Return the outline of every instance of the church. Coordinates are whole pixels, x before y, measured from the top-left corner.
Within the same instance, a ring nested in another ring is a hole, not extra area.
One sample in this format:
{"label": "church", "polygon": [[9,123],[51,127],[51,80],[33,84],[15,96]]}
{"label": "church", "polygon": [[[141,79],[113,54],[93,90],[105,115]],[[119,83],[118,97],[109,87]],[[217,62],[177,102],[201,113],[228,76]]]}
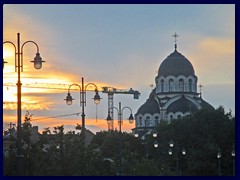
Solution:
{"label": "church", "polygon": [[177,119],[189,115],[194,112],[203,108],[215,108],[211,105],[202,99],[201,93],[202,92],[198,93],[197,88],[198,78],[195,73],[194,69],[190,61],[182,54],[177,50],[177,39],[178,35],[176,33],[172,36],[175,38],[175,42],[174,51],[164,59],[160,66],[158,70],[158,74],[155,78],[156,87],[153,89],[145,103],[140,107],[135,115],[135,127],[133,130],[134,133],[138,133],[144,134],[154,129],[154,127],[158,125],[162,119],[170,121],[173,119]]}

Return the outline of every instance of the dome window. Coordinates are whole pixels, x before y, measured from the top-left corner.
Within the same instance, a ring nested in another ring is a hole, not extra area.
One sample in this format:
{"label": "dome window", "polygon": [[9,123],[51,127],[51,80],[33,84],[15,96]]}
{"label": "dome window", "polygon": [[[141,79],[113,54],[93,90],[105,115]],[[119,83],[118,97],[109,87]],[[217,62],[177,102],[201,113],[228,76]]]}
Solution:
{"label": "dome window", "polygon": [[173,87],[174,89],[174,83],[173,79],[170,79],[169,82],[169,92],[173,92],[174,91]]}
{"label": "dome window", "polygon": [[189,92],[192,92],[192,79],[189,79]]}
{"label": "dome window", "polygon": [[145,127],[150,127],[150,117],[148,115],[145,120]]}
{"label": "dome window", "polygon": [[162,92],[164,92],[164,80],[162,79],[160,83],[161,91]]}
{"label": "dome window", "polygon": [[185,80],[181,79],[179,81],[179,92],[184,92],[184,81]]}

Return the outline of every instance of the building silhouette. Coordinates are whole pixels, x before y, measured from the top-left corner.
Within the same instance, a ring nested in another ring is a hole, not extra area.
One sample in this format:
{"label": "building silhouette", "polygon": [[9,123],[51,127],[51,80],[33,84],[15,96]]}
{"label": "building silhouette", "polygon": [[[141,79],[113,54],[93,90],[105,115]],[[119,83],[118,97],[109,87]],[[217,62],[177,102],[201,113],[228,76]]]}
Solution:
{"label": "building silhouette", "polygon": [[213,108],[213,106],[203,100],[201,93],[202,92],[198,93],[197,88],[198,78],[195,73],[194,69],[191,63],[185,56],[178,52],[177,47],[176,41],[177,33],[174,34],[175,40],[175,47],[173,52],[164,59],[159,68],[158,73],[155,80],[156,87],[153,89],[145,103],[140,107],[135,115],[135,127],[132,132],[135,132],[144,134],[150,130],[151,130],[160,123],[161,120],[168,120],[169,122],[173,119],[181,118],[203,108]]}

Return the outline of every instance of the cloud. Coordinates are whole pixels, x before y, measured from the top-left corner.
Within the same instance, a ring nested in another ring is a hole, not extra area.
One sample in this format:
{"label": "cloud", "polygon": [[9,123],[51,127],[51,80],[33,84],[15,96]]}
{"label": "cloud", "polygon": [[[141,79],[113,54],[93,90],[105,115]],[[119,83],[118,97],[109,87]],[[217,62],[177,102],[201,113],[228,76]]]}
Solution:
{"label": "cloud", "polygon": [[[22,109],[35,110],[44,110],[51,109],[48,107],[50,106],[43,103],[35,102],[29,102],[27,103],[22,103]],[[17,108],[17,102],[3,102],[3,109],[6,110],[16,110]]]}
{"label": "cloud", "polygon": [[[67,5],[25,5],[4,5],[4,16],[3,39],[16,43],[17,32],[21,32],[21,44],[28,40],[33,40],[39,45],[41,57],[46,61],[41,70],[35,70],[30,62],[35,55],[36,49],[35,45],[25,44],[24,49],[24,67],[21,78],[23,84],[39,82],[40,83],[68,84],[75,83],[81,84],[81,77],[85,78],[86,83],[93,82],[99,86],[108,86],[120,89],[127,89],[132,88],[141,92],[140,100],[133,100],[132,95],[114,95],[115,104],[119,102],[131,107],[134,113],[146,101],[151,90],[149,86],[152,82],[155,86],[154,78],[161,63],[174,49],[171,35],[176,31],[181,34],[178,49],[186,49],[182,51],[178,50],[191,61],[200,82],[205,87],[211,84],[235,84],[235,64],[234,17],[234,6],[218,5],[184,6],[186,5],[147,6],[143,5],[138,7],[134,5],[129,9],[130,5],[125,5],[121,9],[118,5],[114,8],[106,4],[107,11],[99,5],[90,6],[80,5]],[[23,112],[30,108],[35,117],[46,117],[80,111],[79,104],[79,91],[71,89],[71,93],[75,99],[72,106],[67,106],[63,99],[66,97],[67,89],[63,90],[53,89],[23,89]],[[107,116],[107,95],[101,95],[102,99],[98,109],[98,117],[103,120],[95,124],[95,105],[90,98],[94,95],[92,92],[87,95],[89,99],[85,110],[88,120],[86,125],[93,129],[102,128],[107,128],[106,122],[103,118]],[[70,128],[81,121],[81,117],[70,117],[65,118],[41,120],[32,123],[44,127],[64,124]],[[10,98],[9,93],[4,91],[4,102],[9,102],[10,109],[4,109],[4,119],[16,120],[16,111],[14,111],[16,98],[16,87]],[[4,69],[4,82],[10,82],[16,85],[17,77],[14,67],[14,56],[5,58],[9,62]],[[159,17],[168,17],[166,21],[159,22]],[[12,47],[4,45],[7,50],[14,51]],[[205,94],[210,103],[215,101],[207,97],[207,88]],[[129,129],[128,123],[124,123],[124,128]],[[224,91],[227,99],[230,92]],[[67,13],[66,8],[74,8]],[[108,13],[114,16],[109,17]],[[104,12],[105,16],[100,15]]]}
{"label": "cloud", "polygon": [[196,75],[197,75],[201,83],[208,84],[224,84],[222,83],[231,84],[235,84],[235,39],[219,38],[211,38],[207,37],[201,39],[196,43],[194,47],[189,47],[186,57],[191,61],[194,67]]}

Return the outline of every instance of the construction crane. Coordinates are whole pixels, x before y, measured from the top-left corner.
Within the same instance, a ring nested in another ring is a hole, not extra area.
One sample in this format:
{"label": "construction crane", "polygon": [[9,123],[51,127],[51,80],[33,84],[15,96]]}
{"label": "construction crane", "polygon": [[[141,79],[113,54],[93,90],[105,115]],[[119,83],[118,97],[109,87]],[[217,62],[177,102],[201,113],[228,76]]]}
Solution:
{"label": "construction crane", "polygon": [[[135,99],[139,99],[140,92],[132,89],[131,87],[129,90],[120,90],[115,88],[109,87],[103,87],[102,93],[107,93],[108,95],[108,111],[109,115],[113,120],[113,114],[114,116],[113,109],[114,104],[113,95],[116,94],[133,94],[133,98]],[[110,121],[112,122],[108,123],[108,130],[113,130],[114,128],[114,121]]]}
{"label": "construction crane", "polygon": [[[140,92],[132,89],[131,87],[129,90],[124,90],[111,87],[98,87],[100,92],[105,93],[108,95],[108,109],[110,117],[113,119],[113,108],[112,108],[114,104],[113,95],[116,94],[133,94],[133,98],[135,99],[139,99]],[[41,83],[36,82],[32,83],[22,84],[22,87],[31,88],[37,88],[48,89],[52,89],[67,90],[68,88],[71,84],[49,83]],[[108,130],[113,130],[114,126],[114,122],[113,121],[110,123],[108,123]],[[4,83],[3,86],[16,86],[16,84],[12,83]],[[79,90],[79,87],[73,87],[72,90]],[[95,89],[90,90],[88,91],[94,91]]]}
{"label": "construction crane", "polygon": [[[22,83],[22,87],[29,88],[34,88],[49,89],[67,90],[71,84],[54,83],[43,83],[36,82],[32,83]],[[7,82],[9,83],[4,83],[3,86],[7,86],[5,87],[11,86],[15,87],[16,85],[15,83]],[[79,90],[79,87],[75,86],[74,86],[70,89],[73,90]]]}

